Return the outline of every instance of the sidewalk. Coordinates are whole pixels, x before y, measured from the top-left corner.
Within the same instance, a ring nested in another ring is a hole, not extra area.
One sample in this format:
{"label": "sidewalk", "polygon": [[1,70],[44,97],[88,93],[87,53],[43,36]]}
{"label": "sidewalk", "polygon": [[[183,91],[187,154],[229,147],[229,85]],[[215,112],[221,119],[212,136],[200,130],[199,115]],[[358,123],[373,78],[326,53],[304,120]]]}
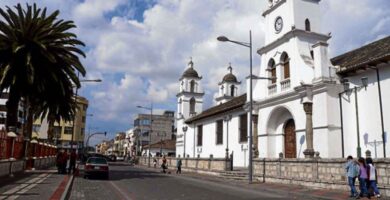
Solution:
{"label": "sidewalk", "polygon": [[66,175],[61,175],[56,173],[58,172],[54,169],[47,170],[28,171],[22,174],[15,175],[15,178],[3,177],[0,183],[0,200],[10,199],[35,200],[41,200],[48,199],[52,200],[57,199],[61,199],[61,196],[64,194],[66,186],[71,180],[72,176]]}
{"label": "sidewalk", "polygon": [[[173,176],[193,178],[214,182],[236,186],[258,191],[262,191],[276,193],[287,193],[293,196],[301,196],[306,198],[330,200],[344,200],[351,199],[347,191],[338,190],[320,189],[316,189],[308,188],[303,186],[295,185],[291,185],[275,183],[258,183],[258,182],[251,184],[241,181],[226,180],[226,179],[216,176],[207,175],[203,174],[188,172],[182,172],[182,174],[177,175],[174,168],[167,169],[172,173],[167,176]],[[161,168],[149,168],[146,166],[137,165],[135,167],[157,172],[161,172]],[[381,200],[390,199],[382,197]],[[367,199],[366,197],[361,199]],[[377,199],[373,197],[372,199]]]}

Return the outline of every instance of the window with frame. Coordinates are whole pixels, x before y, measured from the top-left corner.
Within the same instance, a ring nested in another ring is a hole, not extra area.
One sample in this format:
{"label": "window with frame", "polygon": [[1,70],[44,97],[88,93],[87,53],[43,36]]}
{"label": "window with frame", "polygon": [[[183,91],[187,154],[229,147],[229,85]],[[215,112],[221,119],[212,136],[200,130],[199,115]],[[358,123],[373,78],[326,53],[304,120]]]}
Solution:
{"label": "window with frame", "polygon": [[195,82],[196,81],[192,80],[190,82],[190,92],[195,92]]}
{"label": "window with frame", "polygon": [[223,120],[218,120],[216,123],[216,144],[218,145],[223,144]]}
{"label": "window with frame", "polygon": [[53,133],[55,138],[61,138],[61,134],[62,128],[61,126],[54,126],[53,129]]}
{"label": "window with frame", "polygon": [[247,115],[246,113],[241,115],[240,116],[240,120],[239,135],[240,133],[239,137],[239,141],[240,143],[247,142],[247,130],[248,124]]}
{"label": "window with frame", "polygon": [[229,94],[233,97],[235,94],[235,86],[233,85],[229,86],[231,87],[230,90],[231,94]]}
{"label": "window with frame", "polygon": [[[269,76],[270,78],[274,78],[278,77],[276,75],[276,65],[274,59],[271,59],[268,64]],[[271,81],[270,79],[271,84],[275,84],[276,83],[276,79],[272,79]]]}
{"label": "window with frame", "polygon": [[311,27],[309,19],[306,19],[305,22],[305,30],[310,32],[311,31]]}
{"label": "window with frame", "polygon": [[33,128],[33,132],[39,132],[41,125],[40,124],[37,124],[33,125],[32,130]]}
{"label": "window with frame", "polygon": [[287,79],[290,78],[290,59],[287,53],[285,51],[282,55],[281,61],[283,65],[283,79]]}
{"label": "window with frame", "polygon": [[199,125],[198,127],[197,125],[197,146],[202,146],[203,144],[203,125]]}
{"label": "window with frame", "polygon": [[64,130],[64,134],[72,134],[73,132],[73,128],[71,127],[65,127]]}
{"label": "window with frame", "polygon": [[191,98],[190,101],[190,111],[191,115],[193,113],[195,113],[195,98]]}

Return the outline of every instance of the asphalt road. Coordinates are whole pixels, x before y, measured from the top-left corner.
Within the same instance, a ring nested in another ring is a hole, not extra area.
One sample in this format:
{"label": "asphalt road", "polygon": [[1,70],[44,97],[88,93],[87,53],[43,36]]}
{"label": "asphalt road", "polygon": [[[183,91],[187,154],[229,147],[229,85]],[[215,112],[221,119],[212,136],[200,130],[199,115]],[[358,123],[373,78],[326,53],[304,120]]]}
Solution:
{"label": "asphalt road", "polygon": [[169,174],[164,174],[159,172],[146,170],[145,169],[133,167],[119,163],[110,164],[110,176],[109,180],[90,179],[83,179],[82,174],[75,178],[71,193],[70,199],[74,200],[87,199],[120,199],[143,200],[220,200],[238,200],[243,199],[247,200],[272,199],[303,199],[302,196],[298,197],[293,197],[289,193],[255,190],[257,189],[243,187],[227,182],[220,182],[183,175]]}

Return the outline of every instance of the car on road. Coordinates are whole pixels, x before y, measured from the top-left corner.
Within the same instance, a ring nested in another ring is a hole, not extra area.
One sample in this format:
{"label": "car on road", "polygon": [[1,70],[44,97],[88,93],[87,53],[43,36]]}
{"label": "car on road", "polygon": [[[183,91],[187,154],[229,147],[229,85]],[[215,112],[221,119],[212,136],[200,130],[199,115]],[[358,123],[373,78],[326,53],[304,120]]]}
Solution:
{"label": "car on road", "polygon": [[84,171],[84,178],[87,178],[95,176],[99,176],[105,178],[103,179],[108,179],[109,177],[109,166],[108,162],[105,158],[99,157],[92,157],[88,158],[85,164]]}
{"label": "car on road", "polygon": [[84,155],[84,163],[86,162],[88,158],[93,157],[97,157],[104,158],[108,161],[111,162],[115,161],[115,158],[105,155],[97,153],[88,153]]}
{"label": "car on road", "polygon": [[114,162],[117,160],[117,157],[113,154],[106,156],[110,159],[108,160]]}
{"label": "car on road", "polygon": [[125,157],[123,156],[117,156],[116,159],[118,161],[124,161],[125,159]]}

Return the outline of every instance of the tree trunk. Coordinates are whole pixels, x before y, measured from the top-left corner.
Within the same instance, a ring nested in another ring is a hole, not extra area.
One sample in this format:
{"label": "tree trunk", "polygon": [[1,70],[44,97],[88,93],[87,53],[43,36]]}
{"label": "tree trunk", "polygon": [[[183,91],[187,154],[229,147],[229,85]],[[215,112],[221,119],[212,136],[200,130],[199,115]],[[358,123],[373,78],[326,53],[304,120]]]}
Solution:
{"label": "tree trunk", "polygon": [[9,97],[6,104],[7,111],[6,128],[7,132],[8,132],[10,127],[14,127],[15,129],[16,130],[18,118],[18,108],[20,97],[20,95],[15,92],[14,93],[14,89],[10,88],[9,93]]}

